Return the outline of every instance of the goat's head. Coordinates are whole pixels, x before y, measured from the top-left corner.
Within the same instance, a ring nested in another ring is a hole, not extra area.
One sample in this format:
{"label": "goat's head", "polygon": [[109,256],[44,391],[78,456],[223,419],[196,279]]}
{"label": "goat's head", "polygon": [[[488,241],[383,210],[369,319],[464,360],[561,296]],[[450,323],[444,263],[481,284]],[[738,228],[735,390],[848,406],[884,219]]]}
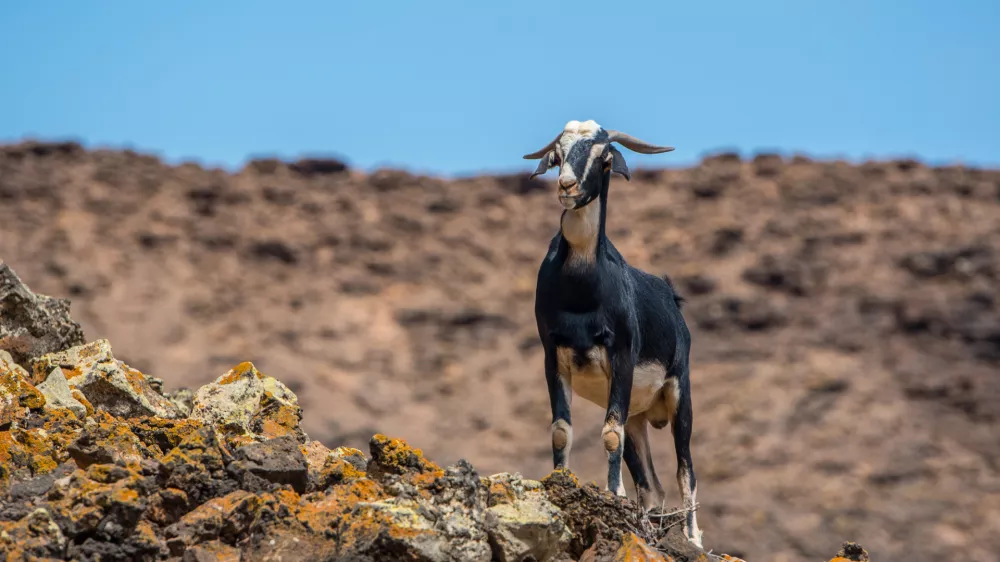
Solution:
{"label": "goat's head", "polygon": [[611,143],[617,142],[635,152],[651,154],[673,151],[673,147],[655,146],[621,132],[605,129],[592,120],[582,122],[574,120],[567,123],[562,132],[545,147],[531,154],[525,155],[524,159],[542,159],[530,178],[542,174],[552,167],[559,167],[558,192],[560,203],[567,209],[579,208],[591,203],[600,193],[602,177],[608,169],[629,179],[630,173],[622,155]]}

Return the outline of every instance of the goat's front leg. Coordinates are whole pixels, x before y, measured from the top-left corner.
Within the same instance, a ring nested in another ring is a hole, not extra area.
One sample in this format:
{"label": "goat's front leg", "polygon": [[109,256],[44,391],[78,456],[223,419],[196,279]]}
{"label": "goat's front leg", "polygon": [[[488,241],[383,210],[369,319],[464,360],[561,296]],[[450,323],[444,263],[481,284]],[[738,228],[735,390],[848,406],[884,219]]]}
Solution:
{"label": "goat's front leg", "polygon": [[552,345],[545,345],[545,373],[550,400],[552,415],[551,435],[553,460],[554,468],[567,468],[569,455],[572,444],[571,407],[572,393],[572,388],[565,375],[561,375],[558,371],[558,360],[556,351]]}
{"label": "goat's front leg", "polygon": [[624,425],[628,418],[633,379],[633,371],[634,367],[630,356],[620,352],[608,357],[611,369],[609,397],[604,426],[602,432],[602,439],[608,455],[608,471],[607,490],[612,490],[617,496],[627,496],[622,480],[622,463],[624,447]]}

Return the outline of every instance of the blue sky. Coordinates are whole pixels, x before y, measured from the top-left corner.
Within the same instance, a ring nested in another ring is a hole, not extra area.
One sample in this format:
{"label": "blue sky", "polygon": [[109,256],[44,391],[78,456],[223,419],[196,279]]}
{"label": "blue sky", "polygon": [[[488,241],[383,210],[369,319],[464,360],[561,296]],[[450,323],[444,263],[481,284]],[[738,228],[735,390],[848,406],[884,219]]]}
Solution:
{"label": "blue sky", "polygon": [[678,149],[666,155],[631,157],[633,167],[684,166],[717,149],[736,149],[747,155],[767,150],[852,159],[914,156],[933,163],[1000,164],[1000,1],[807,0],[596,2],[433,2],[319,2],[197,1],[153,2],[55,0],[48,2],[0,2],[0,142],[28,138],[75,138],[90,146],[132,147],[177,162],[187,158],[232,169],[254,155],[334,154],[363,169],[391,166],[444,175],[525,170],[533,166],[519,157],[547,143],[568,119],[590,120]]}

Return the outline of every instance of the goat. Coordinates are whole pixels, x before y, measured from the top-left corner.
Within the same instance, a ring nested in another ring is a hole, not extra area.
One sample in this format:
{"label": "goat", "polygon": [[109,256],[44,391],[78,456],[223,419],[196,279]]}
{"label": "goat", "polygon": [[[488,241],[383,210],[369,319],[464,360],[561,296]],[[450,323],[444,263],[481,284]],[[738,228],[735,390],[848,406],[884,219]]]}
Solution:
{"label": "goat", "polygon": [[630,170],[614,142],[641,154],[670,152],[674,148],[655,146],[620,132],[604,129],[594,121],[581,122],[573,120],[549,144],[524,159],[541,159],[531,179],[554,167],[559,167],[557,194],[563,208],[559,231],[554,235],[538,273],[534,315],[544,351],[544,367],[552,414],[551,437],[554,468],[567,468],[572,441],[571,406],[573,392],[606,410],[602,439],[608,458],[607,490],[624,497],[621,462],[624,457],[643,509],[661,508],[666,495],[654,471],[646,423],[658,429],[671,425],[677,462],[677,480],[686,513],[684,528],[687,539],[701,547],[701,535],[694,512],[697,486],[690,450],[693,416],[689,376],[690,333],[681,312],[682,299],[667,277],[660,278],[629,265],[606,236],[607,199],[612,172],[630,179]]}

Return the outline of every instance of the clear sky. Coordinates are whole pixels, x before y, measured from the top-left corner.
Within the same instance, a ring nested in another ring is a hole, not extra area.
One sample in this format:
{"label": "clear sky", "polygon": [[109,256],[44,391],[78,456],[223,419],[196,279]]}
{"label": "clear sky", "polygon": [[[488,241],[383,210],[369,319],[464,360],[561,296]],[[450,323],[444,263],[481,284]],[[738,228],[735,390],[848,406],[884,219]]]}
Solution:
{"label": "clear sky", "polygon": [[232,169],[254,155],[296,156],[318,153],[339,155],[356,168],[391,166],[444,175],[529,169],[520,156],[546,144],[569,119],[590,120],[678,150],[665,155],[630,157],[633,167],[686,165],[717,149],[736,149],[748,156],[766,150],[851,159],[914,156],[930,162],[1000,165],[1000,0],[927,0],[539,1],[329,1],[322,2],[61,0],[30,2],[0,1],[0,143],[25,138],[75,138],[90,146],[132,147],[177,162],[187,158]]}

